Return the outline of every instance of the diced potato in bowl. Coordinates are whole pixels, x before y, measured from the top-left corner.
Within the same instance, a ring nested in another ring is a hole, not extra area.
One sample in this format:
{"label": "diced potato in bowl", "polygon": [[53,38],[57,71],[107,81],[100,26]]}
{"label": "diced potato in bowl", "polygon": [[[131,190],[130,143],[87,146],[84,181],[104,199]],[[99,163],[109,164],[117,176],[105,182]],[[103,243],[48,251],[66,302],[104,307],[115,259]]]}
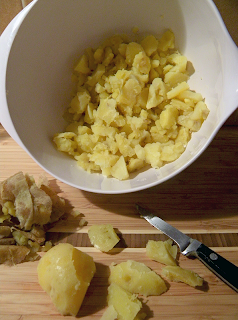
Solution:
{"label": "diced potato in bowl", "polygon": [[71,122],[66,128],[66,132],[55,134],[54,141],[58,150],[73,156],[79,166],[90,173],[100,173],[107,177],[113,177],[119,180],[125,180],[129,178],[130,174],[147,166],[157,169],[179,158],[184,151],[191,137],[192,132],[198,131],[209,114],[209,110],[201,94],[191,90],[188,84],[189,74],[187,67],[187,58],[175,49],[175,38],[172,30],[167,30],[159,40],[153,35],[147,35],[139,42],[129,41],[125,35],[115,35],[107,39],[96,49],[88,48],[80,58],[74,69],[74,78],[77,84],[75,93],[66,112],[67,117]]}

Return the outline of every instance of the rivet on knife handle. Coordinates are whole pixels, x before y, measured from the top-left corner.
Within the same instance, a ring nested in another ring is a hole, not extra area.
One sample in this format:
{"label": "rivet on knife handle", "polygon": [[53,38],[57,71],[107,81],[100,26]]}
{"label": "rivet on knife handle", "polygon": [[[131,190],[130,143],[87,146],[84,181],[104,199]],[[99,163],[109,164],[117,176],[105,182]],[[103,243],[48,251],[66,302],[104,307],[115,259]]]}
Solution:
{"label": "rivet on knife handle", "polygon": [[171,239],[177,243],[180,248],[181,253],[186,256],[195,256],[209,268],[213,272],[222,280],[233,289],[238,293],[238,267],[233,264],[210,249],[200,242],[187,236],[180,231],[158,217],[159,216],[154,215],[148,210],[142,207],[138,204],[136,204],[136,207],[141,216],[145,218],[148,222],[171,238]]}

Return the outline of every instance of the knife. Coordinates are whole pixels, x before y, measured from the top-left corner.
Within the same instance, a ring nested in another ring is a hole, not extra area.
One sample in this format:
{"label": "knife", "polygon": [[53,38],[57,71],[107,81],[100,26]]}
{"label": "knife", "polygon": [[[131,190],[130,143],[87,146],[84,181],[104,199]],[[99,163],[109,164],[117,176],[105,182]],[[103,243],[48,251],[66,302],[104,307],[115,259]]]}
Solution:
{"label": "knife", "polygon": [[197,240],[191,238],[180,231],[146,209],[142,207],[138,204],[136,204],[136,207],[141,216],[146,219],[149,223],[172,239],[179,247],[182,254],[186,256],[193,256],[199,259],[203,263],[214,273],[222,280],[233,289],[238,293],[238,267],[233,264],[209,248]]}

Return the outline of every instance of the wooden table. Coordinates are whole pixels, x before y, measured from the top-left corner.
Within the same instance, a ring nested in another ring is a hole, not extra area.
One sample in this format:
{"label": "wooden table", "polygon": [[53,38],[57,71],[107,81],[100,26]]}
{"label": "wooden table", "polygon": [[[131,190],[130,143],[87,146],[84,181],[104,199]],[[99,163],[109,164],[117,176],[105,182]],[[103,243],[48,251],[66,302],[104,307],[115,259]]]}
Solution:
{"label": "wooden table", "polygon": [[[149,239],[166,239],[163,235],[138,216],[135,209],[135,202],[141,202],[174,226],[209,246],[238,266],[238,131],[237,112],[235,112],[220,130],[212,143],[196,162],[174,178],[156,187],[144,191],[123,195],[98,195],[82,191],[64,184],[45,173],[49,179],[53,188],[75,208],[83,214],[88,222],[87,226],[79,230],[77,219],[71,218],[56,225],[50,232],[49,237],[56,242],[68,242],[91,255],[96,263],[97,271],[88,291],[78,317],[84,319],[99,319],[105,309],[109,270],[108,266],[113,262],[117,263],[128,259],[132,259],[143,262],[157,272],[161,272],[162,265],[147,258],[145,252],[145,245]],[[203,290],[197,290],[181,283],[171,283],[168,291],[160,297],[149,297],[143,307],[150,318],[167,320],[238,319],[238,294],[226,285],[197,260],[180,257],[179,261],[181,266],[195,271],[205,279],[205,285]],[[0,320],[30,320],[49,319],[53,320],[64,319],[58,313],[47,295],[40,287],[37,280],[37,261],[25,263],[12,267],[0,265]],[[43,171],[16,143],[1,126],[0,129],[0,179],[2,180],[19,171],[27,172],[37,178]],[[87,233],[88,227],[93,224],[111,222],[119,232],[121,240],[111,254],[102,253],[91,246]],[[215,2],[220,10],[230,32],[238,44],[237,37],[238,20],[234,20],[234,11],[237,19],[238,6],[236,1],[217,0]],[[28,1],[7,0],[1,2],[1,31]]]}

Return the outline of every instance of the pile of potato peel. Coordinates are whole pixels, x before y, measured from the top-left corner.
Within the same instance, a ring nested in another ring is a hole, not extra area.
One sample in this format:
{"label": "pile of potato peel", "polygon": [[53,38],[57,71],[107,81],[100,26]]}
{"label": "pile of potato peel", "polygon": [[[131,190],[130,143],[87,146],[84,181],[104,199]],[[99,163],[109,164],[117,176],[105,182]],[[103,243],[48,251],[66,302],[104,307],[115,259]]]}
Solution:
{"label": "pile of potato peel", "polygon": [[26,261],[33,261],[39,258],[37,252],[42,251],[47,251],[52,247],[52,243],[46,240],[46,231],[56,222],[63,217],[66,211],[66,205],[65,200],[57,195],[49,186],[49,182],[46,177],[40,177],[37,184],[33,177],[28,174],[23,175],[23,172],[19,172],[0,183],[0,264],[14,265]]}

